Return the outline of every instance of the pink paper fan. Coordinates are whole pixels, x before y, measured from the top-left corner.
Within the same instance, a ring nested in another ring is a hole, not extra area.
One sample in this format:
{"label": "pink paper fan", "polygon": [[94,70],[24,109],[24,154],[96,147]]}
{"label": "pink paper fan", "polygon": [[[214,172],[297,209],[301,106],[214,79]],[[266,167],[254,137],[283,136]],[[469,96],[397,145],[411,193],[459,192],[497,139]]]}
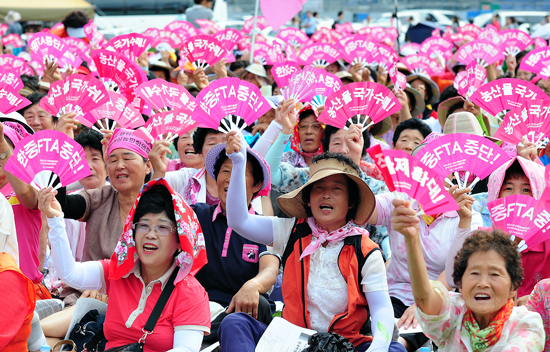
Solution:
{"label": "pink paper fan", "polygon": [[322,96],[327,97],[340,90],[343,86],[341,79],[323,69],[318,68],[314,68],[312,71],[315,76],[313,84],[313,91],[310,95],[310,100],[316,96]]}
{"label": "pink paper fan", "polygon": [[470,99],[470,96],[480,87],[484,84],[487,74],[485,69],[475,61],[473,61],[466,67],[465,74],[465,79],[460,81],[459,82],[458,93],[468,99]]}
{"label": "pink paper fan", "polygon": [[548,46],[548,41],[540,37],[535,37],[534,39],[535,49],[543,48],[544,47]]}
{"label": "pink paper fan", "polygon": [[433,59],[426,55],[420,54],[415,54],[404,57],[401,61],[412,73],[417,74],[428,76],[439,76],[445,74],[444,70],[437,61]]}
{"label": "pink paper fan", "polygon": [[24,42],[18,34],[12,33],[2,38],[2,43],[4,47],[10,46],[10,45],[14,48],[20,48],[26,45],[25,44]]}
{"label": "pink paper fan", "polygon": [[517,194],[487,202],[487,207],[494,227],[514,236],[524,239],[526,235],[533,226],[533,217],[541,211],[536,206],[537,202],[533,197]]}
{"label": "pink paper fan", "polygon": [[38,189],[53,186],[58,179],[59,182],[55,189],[66,186],[81,179],[91,175],[82,146],[63,133],[53,130],[43,130],[27,137],[20,141],[15,148],[14,153],[14,157],[9,159],[5,167],[6,170],[26,183]]}
{"label": "pink paper fan", "polygon": [[501,166],[510,160],[510,158],[505,151],[493,142],[481,136],[461,133],[449,134],[428,143],[415,157],[445,178],[449,175],[461,171],[466,171],[466,176],[462,178],[455,174],[459,187],[463,188],[467,187],[464,183],[470,178],[471,174],[477,176],[470,185],[472,189],[478,181],[484,179]]}
{"label": "pink paper fan", "polygon": [[177,32],[177,30],[172,30],[162,29],[164,30],[160,30],[157,39],[157,45],[161,43],[165,43],[174,49],[178,48],[182,45],[183,41],[182,36],[180,36]]}
{"label": "pink paper fan", "polygon": [[533,44],[533,39],[526,33],[518,29],[510,29],[499,32],[502,40],[500,46],[506,56],[511,55],[515,56],[525,49],[529,46]]}
{"label": "pink paper fan", "polygon": [[0,25],[0,36],[2,36],[6,33],[9,28],[8,24],[2,23]]}
{"label": "pink paper fan", "polygon": [[165,26],[164,30],[171,31],[178,31],[178,30],[182,31],[186,33],[188,37],[199,35],[199,33],[195,27],[194,26],[194,25],[189,22],[183,21],[181,21],[177,20],[179,21],[174,21]]}
{"label": "pink paper fan", "polygon": [[108,91],[109,101],[95,108],[77,120],[83,124],[100,132],[97,126],[102,129],[113,130],[118,127],[130,129],[134,129],[143,126],[145,122],[140,112],[121,94],[110,91]]}
{"label": "pink paper fan", "polygon": [[139,66],[120,53],[108,51],[104,49],[92,51],[92,57],[97,69],[99,76],[113,82],[118,86],[119,92],[125,96],[131,103],[135,107],[141,111],[144,105],[144,101],[136,94],[135,89],[142,83],[148,80],[146,76]]}
{"label": "pink paper fan", "polygon": [[438,28],[434,29],[431,33],[432,37],[441,37],[441,30]]}
{"label": "pink paper fan", "polygon": [[456,61],[463,63],[467,65],[473,61],[477,61],[481,65],[485,67],[491,64],[504,59],[504,56],[499,46],[498,46],[493,43],[486,40],[475,40],[461,46],[456,53],[455,58]]}
{"label": "pink paper fan", "polygon": [[167,81],[163,79],[156,79],[141,83],[138,87],[136,91],[139,96],[143,98],[150,107],[158,111],[163,111],[181,109],[185,107],[194,110],[196,106],[195,99],[184,87]]}
{"label": "pink paper fan", "polygon": [[384,45],[379,45],[376,53],[373,57],[375,60],[377,65],[382,66],[386,72],[392,64],[399,60],[399,56],[396,51],[391,48]]}
{"label": "pink paper fan", "polygon": [[0,83],[4,83],[8,85],[12,88],[17,92],[24,87],[24,85],[20,78],[20,70],[14,68],[10,66],[0,66]]}
{"label": "pink paper fan", "polygon": [[120,35],[111,39],[106,45],[105,49],[112,51],[118,52],[124,55],[129,57],[130,61],[134,62],[142,53],[148,50],[151,45],[152,41],[150,37],[140,34],[134,33],[129,34]]}
{"label": "pink paper fan", "polygon": [[473,38],[477,38],[477,37],[481,31],[481,28],[473,24],[466,24],[466,25],[458,27],[458,32],[466,36],[467,35],[472,37]]}
{"label": "pink paper fan", "polygon": [[158,41],[160,30],[156,28],[149,28],[143,32],[142,35],[143,35],[150,38],[151,42],[151,47],[155,47],[158,45],[159,41]]}
{"label": "pink paper fan", "polygon": [[465,39],[463,34],[461,33],[454,33],[450,32],[452,33],[445,33],[443,37],[449,40],[454,43],[454,44],[459,46],[462,45],[462,44]]}
{"label": "pink paper fan", "polygon": [[543,138],[550,136],[550,100],[537,99],[535,100],[527,100],[523,102],[521,106],[512,110],[506,114],[501,125],[495,134],[495,138],[517,145],[521,143],[522,137],[526,136],[528,142],[536,144],[539,149],[545,148]]}
{"label": "pink paper fan", "polygon": [[283,50],[281,46],[278,42],[274,42],[272,46],[269,50],[268,52],[267,65],[276,65],[274,64],[285,62],[286,60],[285,56],[283,54]]}
{"label": "pink paper fan", "polygon": [[197,67],[205,68],[213,65],[219,61],[227,55],[227,52],[219,41],[213,37],[205,35],[199,35],[191,38],[183,44],[182,53],[185,57]]}
{"label": "pink paper fan", "polygon": [[0,112],[6,115],[10,113],[21,109],[31,104],[29,100],[21,96],[16,89],[12,86],[6,83],[0,83]]}
{"label": "pink paper fan", "polygon": [[[419,203],[422,209],[417,215],[426,214],[431,215],[460,209],[454,199],[445,189],[441,176],[414,157],[402,150],[382,150],[384,164],[380,167],[385,169],[384,173],[388,174],[391,179],[392,187],[397,192],[406,194]],[[374,162],[379,166],[381,158],[378,155]]]}
{"label": "pink paper fan", "polygon": [[336,43],[344,37],[344,35],[339,32],[335,30],[329,30],[329,33],[331,40],[330,44],[334,44]]}
{"label": "pink paper fan", "polygon": [[297,28],[288,27],[288,28],[281,29],[278,33],[276,37],[286,43],[291,45],[296,48],[305,43],[309,40],[309,37],[301,30]]}
{"label": "pink paper fan", "polygon": [[72,53],[78,55],[82,59],[87,61],[91,61],[90,50],[90,44],[83,40],[78,38],[66,37],[61,39]]}
{"label": "pink paper fan", "polygon": [[401,50],[404,54],[405,52],[408,53],[410,52],[415,53],[419,53],[421,46],[421,44],[417,43],[407,43],[401,47]]}
{"label": "pink paper fan", "polygon": [[[400,110],[401,106],[398,100],[392,92],[387,88],[377,83],[371,82],[359,82],[349,84],[343,87],[338,91],[329,96],[325,104],[325,109],[318,119],[318,121],[331,125],[338,128],[345,128],[347,121],[358,115],[364,115],[366,116],[362,123],[365,129],[372,125],[381,121],[395,112]],[[372,121],[368,124],[366,123],[368,118]]]}
{"label": "pink paper fan", "polygon": [[218,32],[222,30],[222,27],[215,22],[210,20],[204,19],[196,19],[194,22],[200,26],[199,30],[202,34],[209,35]]}
{"label": "pink paper fan", "polygon": [[382,149],[381,144],[377,144],[367,149],[367,152],[377,167],[380,171],[387,186],[390,192],[395,192],[396,190],[392,178],[385,161],[385,157]]}
{"label": "pink paper fan", "polygon": [[446,60],[452,57],[453,53],[452,49],[455,47],[453,43],[447,39],[440,37],[430,37],[423,41],[420,47],[418,52],[421,54],[427,55],[433,58],[441,57]]}
{"label": "pink paper fan", "polygon": [[399,72],[397,68],[397,64],[393,63],[395,64],[391,64],[390,68],[388,71],[388,73],[393,84],[395,88],[403,90],[406,88],[407,84],[407,78],[403,73]]}
{"label": "pink paper fan", "polygon": [[303,65],[307,65],[322,66],[326,67],[335,62],[340,57],[340,53],[338,51],[333,45],[327,44],[316,43],[306,47],[302,49],[298,56],[298,64]]}
{"label": "pink paper fan", "polygon": [[315,75],[314,68],[310,66],[306,66],[302,71],[297,71],[290,77],[288,86],[280,90],[285,100],[293,99],[297,102],[305,101],[309,101],[314,90],[315,80]]}
{"label": "pink paper fan", "polygon": [[336,31],[337,31],[345,35],[353,33],[354,31],[352,24],[349,22],[347,22],[343,24],[336,24],[335,27]]}
{"label": "pink paper fan", "polygon": [[332,44],[333,42],[333,38],[329,29],[325,27],[322,27],[322,28],[318,30],[312,35],[310,39],[314,42],[317,43],[321,43]]}
{"label": "pink paper fan", "polygon": [[[262,31],[266,28],[270,26],[267,20],[264,16],[257,16],[256,24],[256,28],[260,31]],[[252,30],[254,25],[254,17],[252,17],[247,20],[244,23],[243,27],[241,31],[246,34],[251,33]]]}
{"label": "pink paper fan", "polygon": [[550,47],[544,47],[542,48],[536,49],[529,52],[527,54],[522,60],[519,69],[535,73],[541,76],[546,80],[548,80],[550,73]]}
{"label": "pink paper fan", "polygon": [[528,247],[532,248],[550,239],[550,208],[541,208],[537,207],[536,215],[534,217],[532,223],[535,226],[532,226],[524,237],[525,242]]}
{"label": "pink paper fan", "polygon": [[275,64],[272,68],[271,72],[276,83],[279,88],[282,88],[288,86],[290,78],[294,72],[301,71],[299,66],[296,62],[290,61],[286,61],[284,62]]}
{"label": "pink paper fan", "polygon": [[66,79],[52,83],[47,96],[40,101],[39,106],[48,111],[53,115],[59,117],[68,112],[77,112],[77,117],[83,115],[93,109],[109,101],[109,97],[105,88],[101,81],[91,75],[74,74],[68,76]]}
{"label": "pink paper fan", "polygon": [[242,129],[250,125],[271,108],[267,101],[256,86],[245,81],[242,81],[236,78],[224,78],[214,81],[204,89],[197,96],[197,105],[192,118],[199,123],[206,127],[217,129],[223,132],[228,132],[232,130]]}
{"label": "pink paper fan", "polygon": [[164,112],[151,116],[144,127],[156,140],[165,139],[171,141],[179,136],[180,136],[197,127],[198,123],[191,118],[193,110],[186,107]]}
{"label": "pink paper fan", "polygon": [[353,65],[359,63],[360,63],[365,67],[369,64],[374,61],[373,57],[378,50],[378,46],[376,42],[363,39],[361,36],[353,36],[352,39],[345,42],[342,48],[343,49],[342,56],[347,62]]}
{"label": "pink paper fan", "polygon": [[529,82],[523,80],[511,78],[503,78],[488,83],[481,86],[471,95],[470,100],[492,115],[502,120],[502,117],[498,115],[505,111],[519,107],[526,100],[544,99],[547,95],[540,88]]}
{"label": "pink paper fan", "polygon": [[460,95],[465,96],[465,95],[468,91],[468,83],[467,72],[465,71],[460,71],[455,77],[453,81],[453,87],[458,90],[457,91]]}
{"label": "pink paper fan", "polygon": [[501,38],[499,30],[494,26],[489,24],[486,28],[479,33],[477,39],[480,39],[489,41],[493,43],[498,46],[500,46],[502,42],[502,38]]}
{"label": "pink paper fan", "polygon": [[239,31],[232,28],[228,28],[218,32],[213,36],[223,45],[224,49],[228,51],[228,53],[232,53],[233,50],[239,41],[243,38]]}
{"label": "pink paper fan", "polygon": [[48,33],[40,32],[35,35],[29,45],[31,52],[31,57],[35,59],[44,63],[49,62],[56,62],[62,57],[64,52],[68,50],[68,49],[62,40],[58,36]]}
{"label": "pink paper fan", "polygon": [[[550,187],[546,186],[544,190],[538,203],[538,206],[543,208],[550,209]],[[550,185],[550,164],[545,167],[545,178],[544,176],[545,181],[545,185]]]}
{"label": "pink paper fan", "polygon": [[2,54],[4,55],[0,55],[0,67],[12,67],[16,70],[21,70],[25,64],[25,59],[18,57],[15,56],[11,54]]}
{"label": "pink paper fan", "polygon": [[98,30],[97,25],[92,21],[94,20],[90,19],[89,23],[84,26],[83,28],[84,32],[92,47],[93,48],[101,48],[103,44],[104,45],[106,41],[103,34],[101,34]]}

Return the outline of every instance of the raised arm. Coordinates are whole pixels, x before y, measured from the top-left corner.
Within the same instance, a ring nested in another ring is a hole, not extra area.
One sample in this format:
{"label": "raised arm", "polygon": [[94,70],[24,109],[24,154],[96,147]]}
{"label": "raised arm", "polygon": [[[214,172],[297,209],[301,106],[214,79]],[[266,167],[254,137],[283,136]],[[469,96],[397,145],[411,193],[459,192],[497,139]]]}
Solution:
{"label": "raised arm", "polygon": [[254,215],[248,213],[245,175],[247,159],[245,143],[241,135],[236,132],[231,132],[227,135],[226,152],[233,163],[233,168],[231,174],[226,203],[226,209],[228,226],[238,233],[242,236],[252,241],[268,245],[273,242],[273,234],[272,217]]}
{"label": "raised arm", "polygon": [[263,157],[265,158],[270,148],[273,144],[282,129],[282,125],[274,119],[268,127],[265,132],[261,135],[260,139],[256,142],[253,148],[256,151]]}
{"label": "raised arm", "polygon": [[417,306],[424,314],[434,316],[439,315],[443,304],[443,300],[439,294],[432,288],[426,267],[423,255],[419,231],[419,219],[416,215],[416,211],[410,208],[410,201],[395,199],[391,202],[395,207],[393,211],[391,221],[393,229],[399,232],[404,236],[407,249],[407,262],[414,299]]}
{"label": "raised arm", "polygon": [[69,243],[65,229],[65,225],[59,202],[55,198],[51,187],[38,191],[38,207],[47,217],[49,229],[49,240],[51,245],[53,262],[57,273],[64,283],[78,290],[99,290],[102,288],[103,276],[102,267],[100,263],[95,261],[77,263],[72,255]]}

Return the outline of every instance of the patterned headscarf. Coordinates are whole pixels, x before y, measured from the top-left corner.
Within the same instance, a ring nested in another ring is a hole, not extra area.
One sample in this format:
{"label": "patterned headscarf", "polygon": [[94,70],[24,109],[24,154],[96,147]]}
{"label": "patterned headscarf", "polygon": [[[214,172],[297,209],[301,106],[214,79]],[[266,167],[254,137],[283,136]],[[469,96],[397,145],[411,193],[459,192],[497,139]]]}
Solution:
{"label": "patterned headscarf", "polygon": [[123,233],[119,241],[111,258],[110,273],[110,278],[114,279],[118,279],[126,275],[133,269],[137,254],[133,230],[133,220],[136,209],[143,194],[155,186],[162,186],[167,188],[172,197],[178,235],[182,251],[177,255],[176,262],[180,269],[175,281],[175,285],[189,274],[194,275],[207,263],[207,259],[204,239],[201,227],[195,213],[187,204],[180,195],[172,189],[165,179],[161,178],[153,180],[143,186],[126,220]]}
{"label": "patterned headscarf", "polygon": [[[300,115],[308,110],[314,111],[311,105],[308,104],[298,112],[297,117],[297,121],[294,127],[294,131],[290,138],[290,146],[292,150],[299,154],[303,156],[313,157],[323,153],[323,148],[321,143],[318,150],[313,153],[308,153],[303,151],[301,147],[300,138],[299,136],[298,125],[300,121]],[[324,125],[322,125],[322,126],[324,130]]]}
{"label": "patterned headscarf", "polygon": [[544,171],[544,166],[519,156],[512,159],[497,169],[489,176],[488,187],[488,202],[492,201],[498,198],[502,186],[505,178],[506,172],[511,165],[517,160],[519,163],[526,176],[529,180],[533,196],[536,200],[540,199],[545,186]]}

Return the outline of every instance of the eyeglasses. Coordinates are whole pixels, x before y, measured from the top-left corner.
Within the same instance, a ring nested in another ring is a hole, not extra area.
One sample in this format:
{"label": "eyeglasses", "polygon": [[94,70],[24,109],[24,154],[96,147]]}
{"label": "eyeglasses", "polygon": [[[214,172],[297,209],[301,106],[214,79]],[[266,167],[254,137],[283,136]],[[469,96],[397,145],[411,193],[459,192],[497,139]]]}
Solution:
{"label": "eyeglasses", "polygon": [[305,123],[303,124],[298,124],[298,130],[303,130],[305,131],[311,128],[312,131],[316,132],[320,131],[322,127],[320,123],[310,124]]}
{"label": "eyeglasses", "polygon": [[153,227],[148,224],[140,222],[133,224],[134,232],[139,235],[144,235],[149,233],[153,228],[155,232],[156,233],[161,236],[167,236],[171,234],[176,228],[165,225],[157,225]]}

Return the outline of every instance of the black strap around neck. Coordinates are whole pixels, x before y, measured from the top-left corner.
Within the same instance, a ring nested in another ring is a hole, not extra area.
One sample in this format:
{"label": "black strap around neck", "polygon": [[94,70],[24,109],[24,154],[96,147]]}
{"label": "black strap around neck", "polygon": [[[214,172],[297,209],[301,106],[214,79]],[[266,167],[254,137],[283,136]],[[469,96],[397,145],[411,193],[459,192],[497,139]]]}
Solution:
{"label": "black strap around neck", "polygon": [[148,332],[152,332],[165,306],[171,295],[171,294],[175,287],[174,282],[179,271],[178,265],[176,266],[173,271],[162,292],[152,312],[145,325],[144,330]]}

